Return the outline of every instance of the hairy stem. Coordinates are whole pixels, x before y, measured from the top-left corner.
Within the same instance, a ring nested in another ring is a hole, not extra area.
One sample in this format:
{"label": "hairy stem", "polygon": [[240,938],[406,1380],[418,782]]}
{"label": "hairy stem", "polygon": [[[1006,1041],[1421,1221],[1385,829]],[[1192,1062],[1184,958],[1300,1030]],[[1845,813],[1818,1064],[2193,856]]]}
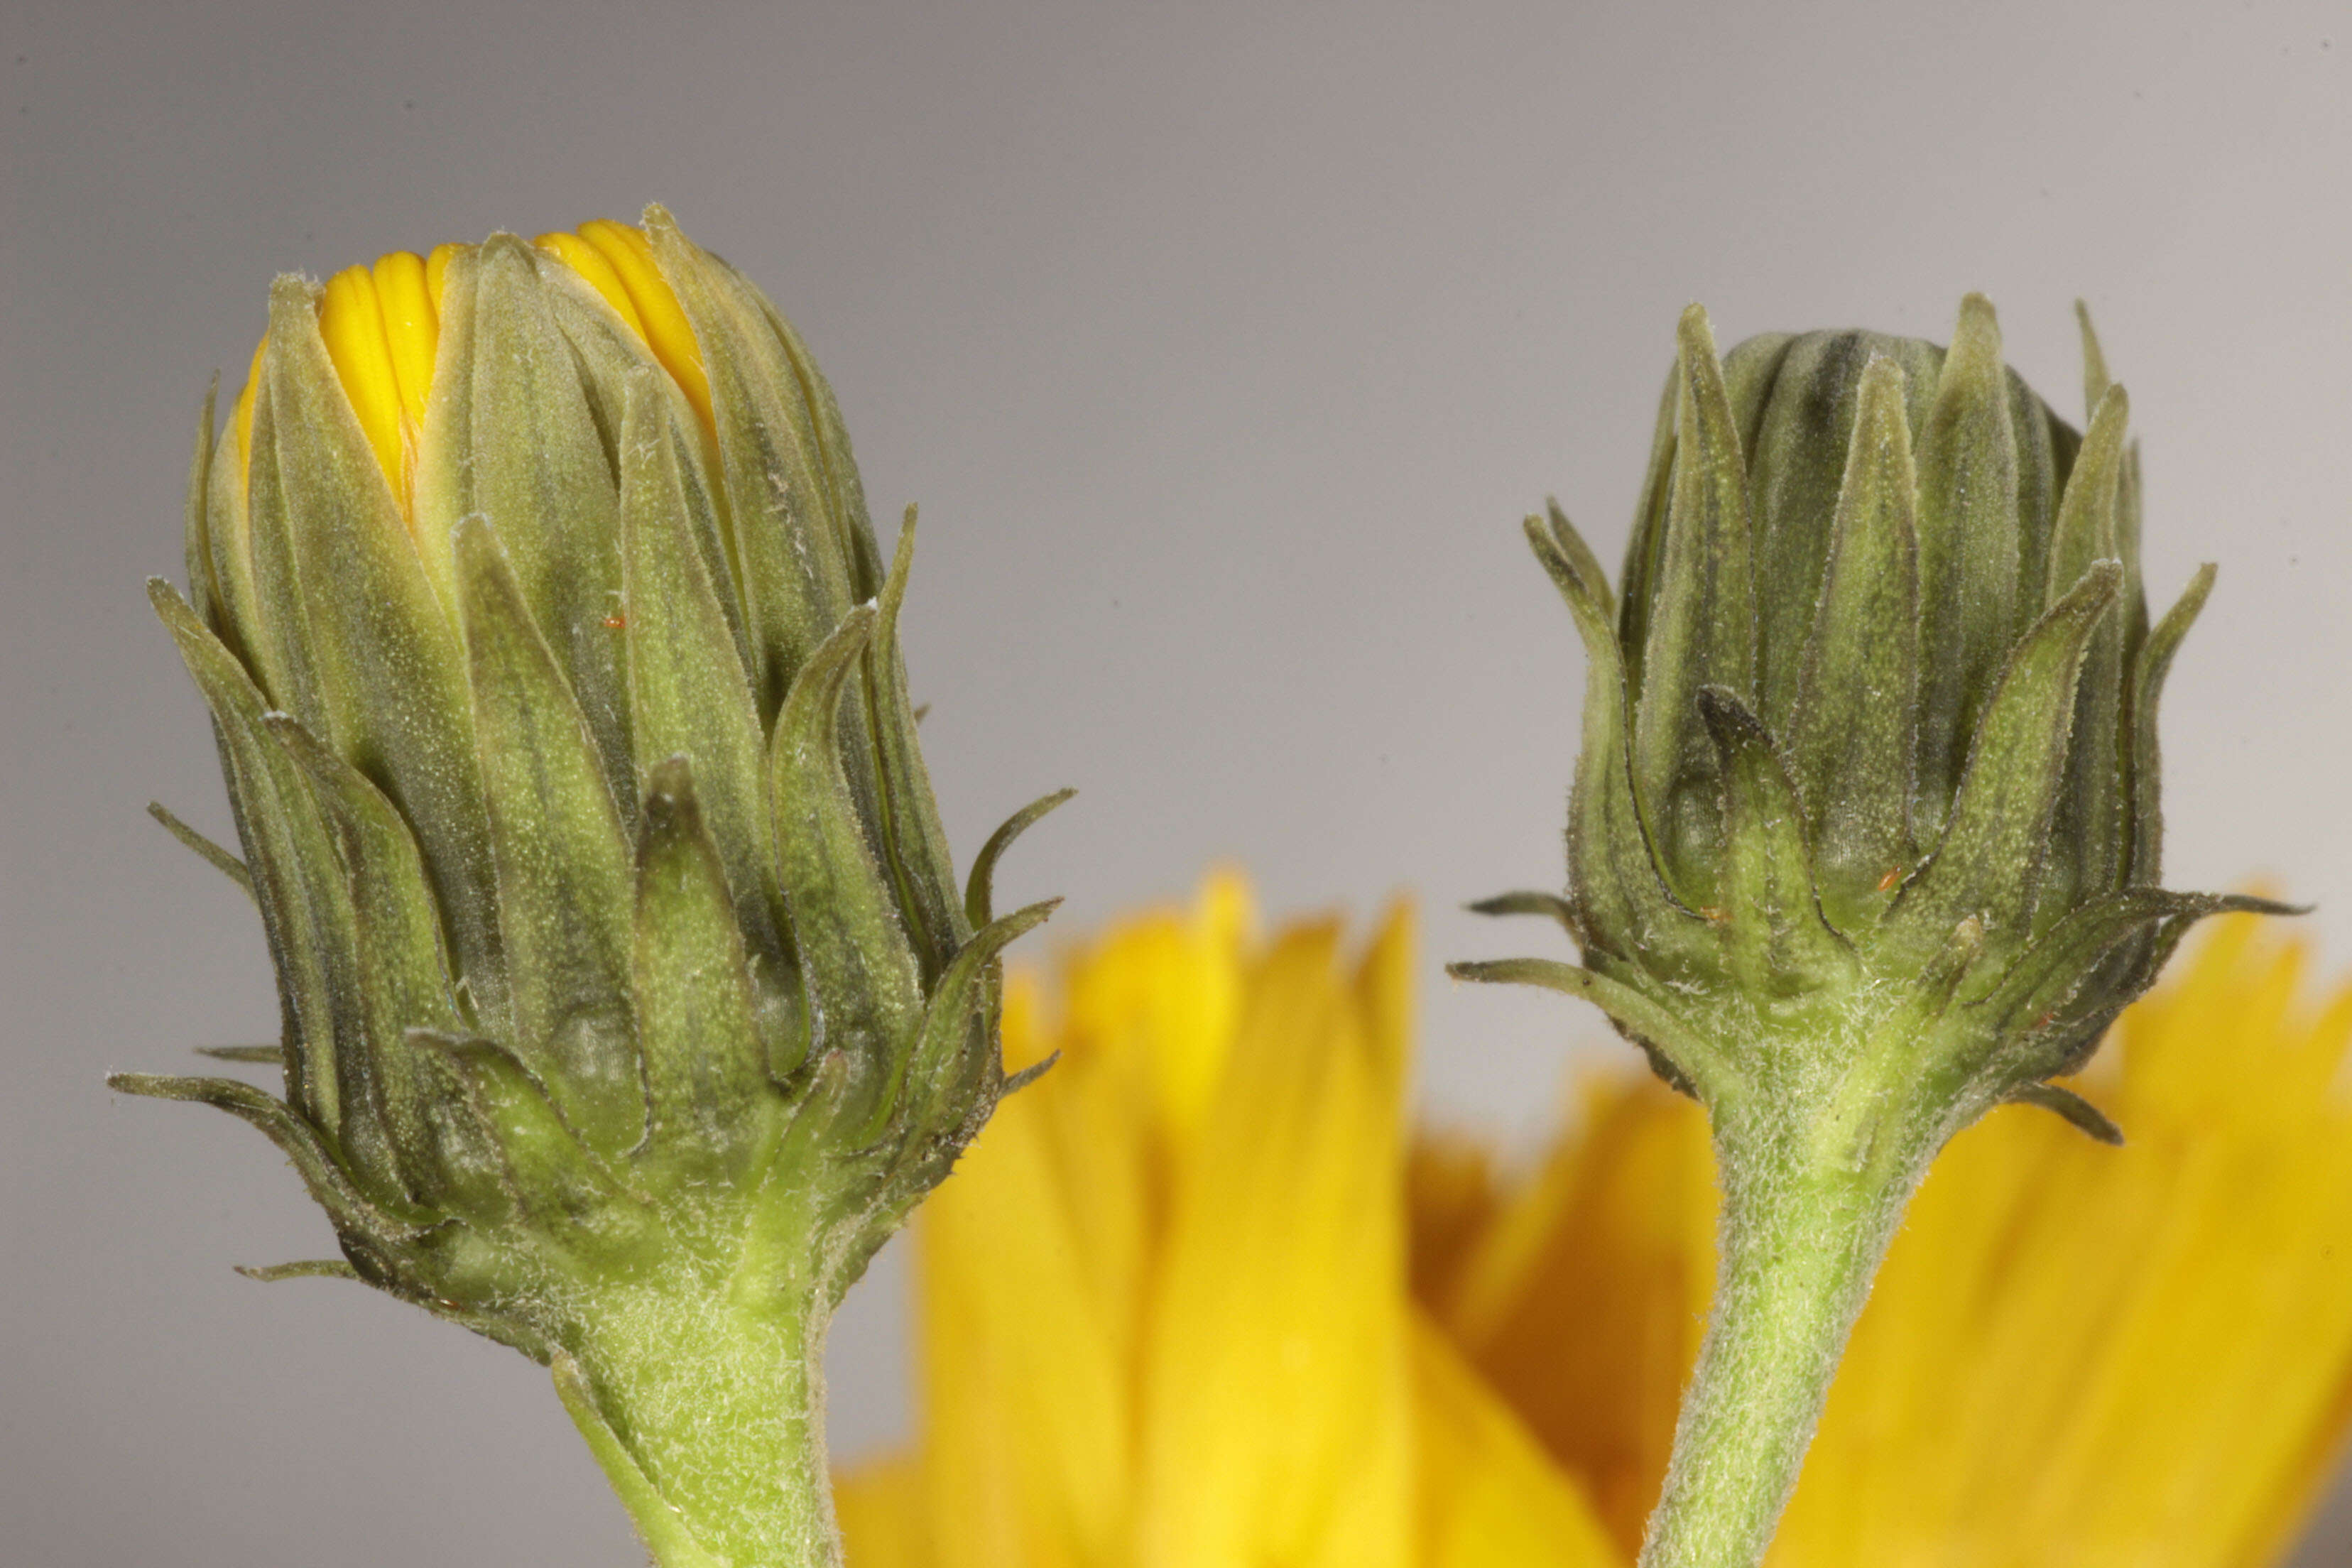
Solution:
{"label": "hairy stem", "polygon": [[1797,1138],[1762,1130],[1717,1106],[1716,1143],[1722,1195],[1719,1282],[1706,1338],[1681,1409],[1667,1475],[1639,1562],[1642,1568],[1750,1568],[1761,1562],[1797,1480],[1841,1357],[1904,1208],[1925,1170],[1933,1144],[1921,1137],[1873,1136],[1846,1117],[1827,1115]]}
{"label": "hairy stem", "polygon": [[821,1307],[749,1309],[717,1293],[650,1289],[601,1300],[554,1369],[559,1393],[628,1510],[658,1568],[836,1568],[841,1560],[826,1464],[822,1368],[824,1315]]}

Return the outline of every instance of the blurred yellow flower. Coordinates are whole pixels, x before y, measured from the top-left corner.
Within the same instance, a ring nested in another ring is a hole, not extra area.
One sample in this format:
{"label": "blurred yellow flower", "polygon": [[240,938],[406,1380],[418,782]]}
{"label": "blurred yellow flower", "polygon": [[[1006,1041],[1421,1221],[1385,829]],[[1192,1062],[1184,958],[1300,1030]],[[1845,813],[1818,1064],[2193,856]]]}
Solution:
{"label": "blurred yellow flower", "polygon": [[[917,1223],[923,1428],[908,1451],[845,1475],[839,1502],[854,1568],[1360,1568],[1626,1564],[1659,1481],[1712,1281],[1713,1173],[1702,1115],[1651,1081],[1588,1083],[1570,1132],[1526,1175],[1503,1177],[1491,1152],[1459,1139],[1408,1143],[1402,1117],[1412,1020],[1411,917],[1395,910],[1353,963],[1329,921],[1254,938],[1246,889],[1230,875],[1211,879],[1193,910],[1140,916],[1069,956],[1055,985],[1016,974],[1004,1017],[1009,1065],[1064,1054],[1038,1088],[1010,1101]],[[1778,1568],[2248,1568],[2277,1562],[2301,1530],[2352,1418],[2352,986],[2315,1012],[2302,997],[2303,949],[2238,918],[2221,922],[2176,981],[2132,1010],[2087,1089],[2127,1131],[2125,1150],[2096,1145],[2054,1118],[2012,1107],[1962,1135],[1925,1187],[1864,1316],[1771,1563]]]}

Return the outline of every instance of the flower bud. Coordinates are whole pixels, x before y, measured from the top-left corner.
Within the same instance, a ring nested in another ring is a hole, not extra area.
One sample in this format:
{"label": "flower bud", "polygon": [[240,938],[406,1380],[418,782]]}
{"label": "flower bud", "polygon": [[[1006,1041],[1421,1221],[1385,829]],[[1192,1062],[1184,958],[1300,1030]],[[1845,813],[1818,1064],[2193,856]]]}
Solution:
{"label": "flower bud", "polygon": [[1718,360],[1704,311],[1686,311],[1618,598],[1559,509],[1527,531],[1573,612],[1589,659],[1583,746],[1570,812],[1569,899],[1517,894],[1493,909],[1551,908],[1583,948],[1588,970],[1560,983],[1600,1003],[1671,1080],[1708,1099],[1772,1096],[1781,1080],[1822,1083],[1901,1038],[1946,1133],[2004,1098],[2058,1103],[2093,1126],[2096,1114],[2042,1080],[2079,1067],[2120,1007],[2144,990],[2190,921],[2246,900],[2161,890],[2156,705],[2168,664],[2213,581],[2209,564],[2153,627],[2140,591],[2138,468],[2123,388],[2110,384],[2084,318],[2090,424],[2079,436],[2003,364],[1992,307],[1969,295],[1948,347],[1856,331],[1758,336]]}
{"label": "flower bud", "polygon": [[[554,1363],[574,1413],[701,1534],[701,1548],[749,1560],[796,1528],[773,1453],[715,1481],[640,1352],[656,1342],[716,1422],[740,1383],[748,1423],[803,1416],[780,1389],[806,1372],[830,1307],[1012,1088],[998,1062],[996,955],[1050,906],[991,920],[992,840],[960,897],[917,739],[896,627],[911,560],[912,510],[885,570],[834,395],[792,328],[759,291],[651,208],[641,229],[602,221],[531,244],[510,235],[276,286],[254,374],[216,445],[200,439],[188,509],[189,597],[154,583],[154,603],[213,713],[240,841],[280,983],[284,1101],[233,1080],[119,1076],[119,1089],[215,1103],[257,1124],[286,1151],[333,1221],[350,1273]],[[743,1372],[744,1343],[787,1347],[784,1384]]]}

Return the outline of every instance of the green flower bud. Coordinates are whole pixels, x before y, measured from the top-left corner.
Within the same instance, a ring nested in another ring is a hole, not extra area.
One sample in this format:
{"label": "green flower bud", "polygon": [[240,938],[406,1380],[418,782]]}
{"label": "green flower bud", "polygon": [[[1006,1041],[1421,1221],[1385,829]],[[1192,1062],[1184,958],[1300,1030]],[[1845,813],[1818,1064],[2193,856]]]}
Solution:
{"label": "green flower bud", "polygon": [[2215,910],[2278,905],[2161,889],[2157,703],[2169,663],[2213,582],[2209,564],[2153,626],[2141,598],[2138,461],[2126,436],[2127,406],[2084,321],[2090,424],[2079,436],[2004,366],[1991,306],[1969,296],[1949,347],[1855,331],[1759,336],[1718,360],[1705,313],[1687,310],[1618,595],[1558,507],[1526,531],[1570,608],[1588,656],[1583,742],[1570,813],[1568,895],[1509,894],[1481,908],[1554,914],[1583,952],[1583,967],[1534,960],[1456,965],[1463,977],[1540,983],[1591,1000],[1677,1085],[1708,1104],[1724,1179],[1724,1284],[1644,1564],[1748,1563],[1762,1552],[1841,1347],[1902,1205],[1946,1140],[2000,1101],[2042,1104],[2101,1138],[2119,1136],[2095,1109],[2049,1079],[2081,1068],[2120,1009],[2147,987],[2190,923]]}
{"label": "green flower bud", "polygon": [[214,849],[258,902],[280,984],[284,1100],[232,1079],[117,1076],[121,1089],[215,1103],[256,1124],[287,1152],[335,1226],[348,1273],[552,1363],[566,1400],[666,1563],[801,1561],[828,1551],[815,1363],[833,1305],[1011,1089],[998,1060],[996,956],[1051,906],[992,920],[988,882],[996,853],[1055,796],[992,840],[961,897],[918,745],[897,629],[915,533],[911,510],[886,571],[832,393],[792,329],[761,294],[652,208],[642,231],[604,222],[530,244],[511,236],[349,270],[325,287],[281,278],[250,385],[215,446],[208,398],[188,503],[189,598],[153,583],[154,603],[212,711],[244,858]]}
{"label": "green flower bud", "polygon": [[1704,312],[1687,311],[1622,578],[1622,604],[1564,515],[1528,520],[1528,539],[1570,605],[1589,658],[1583,745],[1570,811],[1569,899],[1513,895],[1494,907],[1553,909],[1582,948],[1591,974],[1571,984],[1603,1006],[1672,1080],[1708,1100],[1771,1092],[1777,1079],[1860,1054],[1897,1026],[1914,1074],[1932,1081],[1950,1131],[2005,1098],[2055,1099],[2042,1080],[2076,1068],[2198,917],[2260,900],[2161,891],[2156,708],[2168,667],[2214,579],[2204,566],[2163,620],[2150,626],[2139,584],[2138,465],[2123,387],[2109,384],[2085,321],[2091,423],[2080,436],[2004,366],[1991,306],[1970,295],[1949,347],[1858,331],[1758,336],[1718,361]]}

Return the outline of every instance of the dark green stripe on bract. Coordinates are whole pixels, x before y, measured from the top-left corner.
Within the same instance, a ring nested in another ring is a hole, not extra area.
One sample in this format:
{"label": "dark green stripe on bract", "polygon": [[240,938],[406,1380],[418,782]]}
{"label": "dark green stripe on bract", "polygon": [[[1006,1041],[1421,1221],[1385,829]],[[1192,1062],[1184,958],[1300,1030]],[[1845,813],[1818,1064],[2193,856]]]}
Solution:
{"label": "dark green stripe on bract", "polygon": [[774,866],[773,827],[764,775],[764,742],[751,684],[723,606],[727,584],[710,575],[679,459],[672,405],[661,373],[647,367],[631,378],[622,443],[621,550],[632,724],[639,770],[650,774],[674,757],[688,758],[696,778],[698,812],[724,867],[763,1012],[780,1029],[804,1029],[795,964],[785,932]]}
{"label": "dark green stripe on bract", "polygon": [[634,1144],[642,1131],[643,1105],[628,1008],[632,858],[589,727],[536,626],[498,536],[483,521],[468,519],[454,531],[456,568],[499,888],[499,910],[511,988],[513,1047],[536,1071],[590,1146],[610,1156]]}
{"label": "dark green stripe on bract", "polygon": [[1696,305],[1684,313],[1678,337],[1681,387],[1677,416],[1675,477],[1665,531],[1658,554],[1660,573],[1633,710],[1633,770],[1636,798],[1664,850],[1660,864],[1669,886],[1685,902],[1707,903],[1719,806],[1713,746],[1696,706],[1701,686],[1719,684],[1745,700],[1753,699],[1757,667],[1756,604],[1748,500],[1741,446],[1706,318]]}
{"label": "dark green stripe on bract", "polygon": [[857,599],[841,526],[832,516],[811,455],[814,429],[800,404],[795,379],[761,316],[719,278],[716,265],[669,226],[656,225],[648,231],[665,279],[694,329],[709,383],[720,480],[753,657],[753,687],[764,719],[773,719],[797,670]]}
{"label": "dark green stripe on bract", "polygon": [[782,1130],[783,1105],[771,1079],[768,1047],[760,1036],[735,906],[719,851],[705,826],[691,766],[683,756],[658,764],[649,775],[637,856],[634,951],[634,993],[638,1039],[644,1055],[649,1121],[635,1163],[687,1188],[713,1180],[738,1184],[761,1163]]}
{"label": "dark green stripe on bract", "polygon": [[1965,299],[1917,450],[1919,711],[1916,725],[1920,796],[1929,831],[1940,829],[1979,719],[2015,637],[2021,548],[2020,459],[1997,320],[1982,295]]}
{"label": "dark green stripe on bract", "polygon": [[877,614],[870,605],[854,608],[802,667],[782,710],[770,744],[769,773],[776,821],[780,878],[813,1007],[812,1050],[819,1055],[841,1051],[872,1077],[859,1079],[868,1093],[896,1077],[896,1065],[911,1045],[923,1008],[920,972],[896,906],[892,887],[877,862],[845,777],[836,735],[844,691],[874,628]]}
{"label": "dark green stripe on bract", "polygon": [[499,531],[524,605],[565,677],[597,746],[598,760],[620,810],[633,811],[635,781],[627,738],[627,703],[619,656],[620,641],[606,624],[621,602],[616,482],[581,375],[578,353],[559,330],[535,249],[513,235],[499,235],[486,242],[478,253],[471,295],[473,351],[468,359],[471,444],[466,514],[482,515]]}
{"label": "dark green stripe on bract", "polygon": [[914,554],[916,512],[911,506],[905,514],[891,568],[878,597],[877,628],[863,655],[864,691],[869,702],[868,721],[875,741],[882,820],[880,835],[908,930],[921,962],[926,983],[935,982],[971,931],[963,909],[956,900],[953,866],[929,781],[920,757],[898,630]]}
{"label": "dark green stripe on bract", "polygon": [[378,1118],[408,1197],[428,1205],[442,1184],[439,1152],[428,1106],[450,1086],[437,1061],[420,1054],[406,1035],[415,1028],[456,1032],[467,1026],[455,1000],[436,906],[413,838],[398,812],[366,779],[281,714],[267,721],[271,732],[307,773],[336,843],[352,902],[354,958],[361,983],[352,996],[362,1021],[362,1039],[373,1085],[371,1110]]}
{"label": "dark green stripe on bract", "polygon": [[[2061,790],[2052,832],[2052,852],[2036,916],[2036,927],[2045,927],[2077,903],[2120,888],[2129,852],[2126,758],[2122,755],[2126,617],[2119,610],[2100,619],[2085,649],[2068,745],[2065,784]],[[2128,403],[2119,385],[2104,395],[2076,459],[2059,513],[2052,562],[2053,585],[2075,581],[2096,562],[2117,563],[2119,595],[2124,585],[2116,538],[2116,503],[2125,448]]]}
{"label": "dark green stripe on bract", "polygon": [[[1759,670],[1751,709],[1775,735],[1787,734],[1844,494],[1853,484],[1853,455],[1865,448],[1879,458],[1870,466],[1874,479],[1885,472],[1888,425],[1905,426],[1904,489],[1911,487],[1906,443],[1935,384],[1941,356],[1929,343],[1856,331],[1802,334],[1788,345],[1762,397],[1756,436],[1745,448],[1752,518]],[[1866,448],[1856,447],[1864,402],[1878,398]]]}
{"label": "dark green stripe on bract", "polygon": [[1728,690],[1706,686],[1698,692],[1697,703],[1719,752],[1724,797],[1721,925],[1727,934],[1727,967],[1760,1006],[1852,982],[1858,971],[1850,945],[1824,921],[1815,888],[1811,850],[1798,795],[1779,749],[1762,725]]}
{"label": "dark green stripe on bract", "polygon": [[223,600],[216,580],[207,515],[215,438],[215,414],[219,381],[215,372],[202,400],[184,503],[184,552],[187,595],[200,620],[208,626],[218,626],[224,615]]}
{"label": "dark green stripe on bract", "polygon": [[2122,574],[2113,563],[2101,563],[2020,643],[1989,706],[1942,840],[1930,858],[1907,882],[1887,919],[1910,950],[1923,953],[1966,917],[1979,914],[2006,940],[2013,938],[2034,902],[2048,854],[2050,826],[2065,774],[2066,750],[2084,654],[2100,623],[2112,609]]}
{"label": "dark green stripe on bract", "polygon": [[2173,658],[2204,605],[2216,579],[2217,567],[2210,562],[2198,569],[2180,596],[2144,640],[2133,671],[2128,710],[2131,736],[2126,754],[2131,768],[2130,787],[2132,838],[2127,882],[2134,886],[2155,886],[2161,879],[2161,771],[2158,723],[2159,700]]}
{"label": "dark green stripe on bract", "polygon": [[1919,673],[1918,552],[1904,374],[1893,360],[1874,357],[1862,374],[1843,478],[1832,507],[1827,561],[1809,628],[1788,731],[1793,773],[1817,857],[1822,895],[1840,914],[1873,908],[1886,872],[1907,866],[1912,857],[1912,810],[1916,792]]}

